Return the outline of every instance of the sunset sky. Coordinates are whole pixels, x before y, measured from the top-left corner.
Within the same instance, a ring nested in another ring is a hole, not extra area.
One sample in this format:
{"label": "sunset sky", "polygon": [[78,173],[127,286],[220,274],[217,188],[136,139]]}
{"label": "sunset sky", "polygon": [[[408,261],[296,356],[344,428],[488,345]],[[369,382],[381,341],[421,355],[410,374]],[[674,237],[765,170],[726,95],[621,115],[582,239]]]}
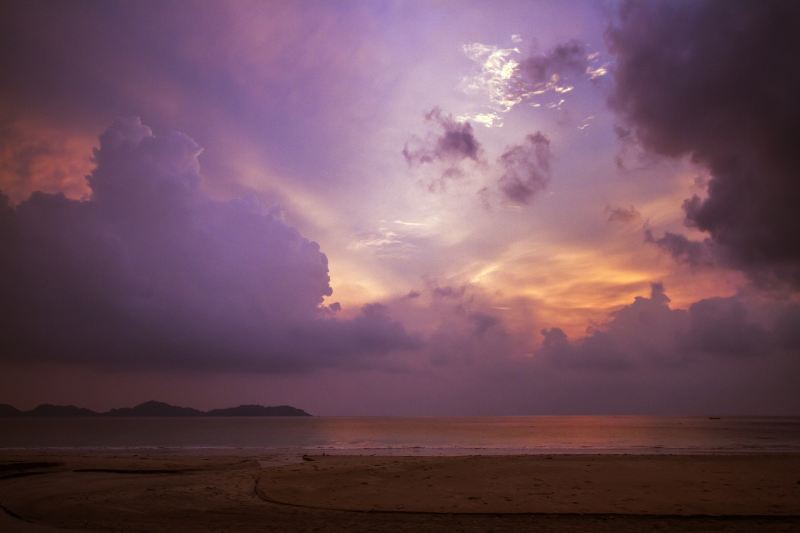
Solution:
{"label": "sunset sky", "polygon": [[537,1],[138,1],[2,2],[0,15],[0,401],[26,409],[40,402],[67,403],[102,409],[154,399],[203,408],[249,403],[290,404],[322,415],[647,414],[800,414],[800,213],[800,99],[800,3],[787,1]]}

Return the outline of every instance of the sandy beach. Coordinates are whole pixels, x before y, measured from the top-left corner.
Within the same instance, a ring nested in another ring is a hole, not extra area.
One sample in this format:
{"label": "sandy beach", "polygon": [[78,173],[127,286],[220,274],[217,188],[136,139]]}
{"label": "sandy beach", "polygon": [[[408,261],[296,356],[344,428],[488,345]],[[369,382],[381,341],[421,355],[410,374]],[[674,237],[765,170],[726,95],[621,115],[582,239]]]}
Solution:
{"label": "sandy beach", "polygon": [[674,456],[598,455],[422,457],[262,455],[226,455],[142,454],[93,455],[6,452],[0,456],[0,529],[7,531],[512,531],[528,530],[545,531],[797,531],[800,527],[800,455]]}

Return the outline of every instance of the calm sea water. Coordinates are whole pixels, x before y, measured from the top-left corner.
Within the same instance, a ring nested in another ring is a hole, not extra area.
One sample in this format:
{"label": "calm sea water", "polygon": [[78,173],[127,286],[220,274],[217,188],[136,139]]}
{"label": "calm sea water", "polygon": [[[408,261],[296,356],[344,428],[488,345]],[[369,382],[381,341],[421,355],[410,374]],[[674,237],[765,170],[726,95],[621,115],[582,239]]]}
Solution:
{"label": "calm sea water", "polygon": [[396,417],[228,418],[142,418],[0,419],[0,449],[168,449],[274,451],[304,450],[316,452],[427,455],[549,453],[644,453],[648,454],[800,452],[800,417],[736,417],[717,419],[701,417],[579,416],[519,417],[404,418]]}

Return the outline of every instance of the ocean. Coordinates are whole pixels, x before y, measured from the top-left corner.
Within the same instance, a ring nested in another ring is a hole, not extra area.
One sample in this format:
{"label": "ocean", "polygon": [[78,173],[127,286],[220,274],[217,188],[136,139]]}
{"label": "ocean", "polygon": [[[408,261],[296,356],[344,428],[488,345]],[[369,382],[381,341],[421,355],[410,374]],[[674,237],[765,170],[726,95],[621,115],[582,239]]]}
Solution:
{"label": "ocean", "polygon": [[89,451],[138,450],[268,453],[299,451],[306,453],[402,455],[593,454],[711,454],[800,453],[800,417],[721,417],[583,416],[509,416],[505,417],[318,417],[228,418],[0,418],[0,450],[81,450]]}

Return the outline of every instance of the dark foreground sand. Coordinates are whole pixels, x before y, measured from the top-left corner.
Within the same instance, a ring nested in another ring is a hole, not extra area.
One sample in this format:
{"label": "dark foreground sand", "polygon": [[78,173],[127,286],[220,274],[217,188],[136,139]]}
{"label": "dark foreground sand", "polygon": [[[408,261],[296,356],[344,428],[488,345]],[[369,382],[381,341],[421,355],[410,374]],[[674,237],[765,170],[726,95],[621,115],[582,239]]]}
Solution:
{"label": "dark foreground sand", "polygon": [[422,457],[318,456],[240,456],[138,455],[102,456],[4,453],[0,455],[0,531],[44,531],[65,530],[98,531],[401,531],[414,532],[447,531],[633,532],[637,531],[800,532],[800,455],[736,456],[608,456]]}

